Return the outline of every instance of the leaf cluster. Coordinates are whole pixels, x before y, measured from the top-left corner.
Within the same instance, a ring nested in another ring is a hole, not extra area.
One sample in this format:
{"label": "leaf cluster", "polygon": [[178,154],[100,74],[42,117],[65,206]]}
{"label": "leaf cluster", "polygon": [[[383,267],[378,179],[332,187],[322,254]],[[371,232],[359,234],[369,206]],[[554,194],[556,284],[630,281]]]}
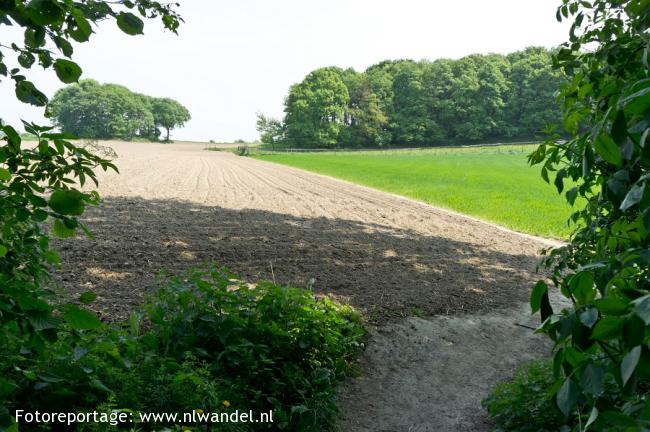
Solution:
{"label": "leaf cluster", "polygon": [[[64,323],[96,326],[99,322],[96,317],[83,309],[70,305],[58,308],[52,305],[52,294],[49,290],[49,268],[59,264],[59,256],[50,246],[50,234],[65,238],[73,236],[77,229],[88,232],[78,219],[88,205],[98,204],[99,198],[95,192],[81,192],[77,187],[89,181],[97,183],[95,168],[116,169],[112,163],[70,143],[66,134],[52,132],[50,127],[41,127],[25,122],[26,131],[36,137],[37,145],[23,147],[21,138],[11,126],[0,125],[0,138],[5,144],[0,147],[0,345],[4,347],[0,354],[0,362],[7,366],[18,354],[21,361],[15,364],[18,373],[22,370],[18,363],[28,364],[49,349],[51,343],[57,340],[57,328]],[[11,377],[15,373],[0,374],[0,398],[19,385]],[[6,407],[0,405],[0,427],[8,425],[8,412]]]}
{"label": "leaf cluster", "polygon": [[[48,98],[25,75],[25,71],[37,64],[46,69],[52,68],[60,80],[65,83],[77,82],[82,73],[82,68],[70,59],[74,52],[73,42],[83,43],[88,41],[94,32],[93,27],[103,20],[113,19],[121,31],[130,35],[142,34],[144,26],[143,18],[151,18],[160,17],[165,27],[175,33],[182,19],[174,11],[175,4],[165,4],[149,0],[120,0],[112,2],[100,1],[85,2],[54,0],[33,0],[28,2],[16,0],[2,0],[0,4],[0,26],[18,26],[24,29],[24,39],[22,43],[14,42],[9,45],[0,44],[0,77],[4,76],[14,81],[16,97],[23,102],[38,106],[45,106]],[[10,68],[7,56],[8,52],[14,54],[19,67]]]}
{"label": "leaf cluster", "polygon": [[[104,359],[92,365],[79,362],[90,350],[84,342],[84,333],[100,330],[103,326],[96,315],[79,305],[61,304],[51,290],[50,270],[59,263],[59,256],[50,248],[50,236],[71,237],[80,229],[91,235],[78,220],[88,205],[99,203],[98,193],[84,191],[83,186],[88,182],[98,183],[95,172],[98,168],[117,170],[110,160],[95,155],[85,148],[74,145],[70,134],[53,132],[53,128],[24,123],[25,132],[35,140],[35,144],[26,145],[15,128],[0,121],[0,347],[0,430],[17,430],[9,409],[20,399],[26,407],[41,403],[51,387],[59,390],[50,394],[48,402],[57,407],[71,395],[91,401],[95,390],[104,388],[97,373]],[[121,30],[128,34],[142,33],[142,20],[132,12],[146,18],[160,17],[167,28],[175,32],[180,21],[171,4],[164,5],[150,0],[135,0],[78,2],[65,0],[0,0],[0,27],[17,26],[24,30],[24,40],[0,45],[0,80],[6,77],[14,81],[16,97],[23,102],[38,106],[46,106],[48,99],[23,73],[37,63],[45,69],[52,69],[63,83],[77,82],[82,69],[70,59],[73,53],[72,42],[88,42],[95,24],[103,20],[114,19]],[[107,346],[102,340],[111,335],[99,334],[93,349]],[[9,53],[13,53],[19,66],[9,70]],[[81,303],[92,301],[93,295],[89,293],[80,298]]]}
{"label": "leaf cluster", "polygon": [[[650,13],[650,3],[643,0],[608,0],[584,1],[564,0],[558,11],[558,20],[572,20],[570,39],[556,54],[554,60],[570,79],[560,87],[559,96],[563,110],[563,127],[571,136],[567,141],[553,136],[530,156],[531,164],[542,164],[542,176],[548,183],[552,180],[559,193],[563,193],[571,205],[578,196],[585,198],[586,206],[576,211],[571,218],[576,227],[568,245],[549,252],[543,263],[551,272],[550,281],[539,281],[531,296],[532,311],[541,313],[543,323],[541,329],[556,343],[552,367],[554,378],[551,393],[570,426],[577,430],[642,430],[650,426],[650,399],[647,394],[650,374],[650,145],[647,139],[650,132],[650,71],[648,66]],[[557,287],[574,307],[555,313],[549,303],[548,282]],[[576,186],[565,191],[565,182],[570,179]]]}

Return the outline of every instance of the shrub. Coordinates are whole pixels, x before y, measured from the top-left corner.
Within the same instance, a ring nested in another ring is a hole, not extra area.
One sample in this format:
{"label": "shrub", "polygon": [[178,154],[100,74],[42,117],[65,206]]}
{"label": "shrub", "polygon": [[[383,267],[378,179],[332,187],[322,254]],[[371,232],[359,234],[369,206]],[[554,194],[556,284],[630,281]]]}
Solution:
{"label": "shrub", "polygon": [[[557,14],[558,20],[572,20],[570,39],[554,54],[554,63],[567,74],[568,81],[559,88],[558,97],[563,109],[563,127],[571,135],[567,141],[553,135],[530,156],[530,164],[543,164],[542,177],[548,182],[553,174],[555,185],[572,206],[580,196],[587,204],[570,217],[577,226],[567,245],[551,251],[542,263],[550,273],[550,281],[571,303],[571,307],[555,313],[550,303],[548,281],[539,281],[531,295],[532,312],[540,312],[542,323],[540,331],[546,333],[555,344],[553,360],[553,380],[549,388],[559,409],[568,419],[569,428],[594,431],[643,430],[650,428],[650,349],[650,174],[647,170],[650,166],[650,83],[648,71],[648,24],[650,20],[650,2],[639,0],[563,0]],[[565,179],[576,185],[565,191]]]}
{"label": "shrub", "polygon": [[516,371],[512,381],[500,383],[491,391],[489,396],[482,401],[482,406],[486,408],[497,424],[497,431],[542,432],[558,431],[565,422],[565,418],[555,405],[551,389],[553,382],[553,374],[550,360],[537,360],[520,366]]}
{"label": "shrub", "polygon": [[250,153],[250,149],[248,145],[241,145],[243,146],[238,146],[236,151],[239,156],[248,156]]}
{"label": "shrub", "polygon": [[[200,409],[208,413],[239,411],[273,412],[274,424],[220,424],[220,430],[230,431],[278,429],[302,431],[318,431],[330,429],[334,425],[337,411],[334,401],[338,384],[350,371],[351,362],[360,351],[364,332],[358,315],[350,307],[339,305],[325,298],[317,299],[309,291],[279,286],[266,282],[250,287],[223,268],[211,267],[205,270],[192,270],[180,276],[162,279],[158,290],[151,294],[142,309],[123,325],[83,329],[60,325],[55,333],[57,337],[40,356],[23,357],[19,354],[0,358],[0,370],[17,383],[8,391],[3,393],[9,408],[36,411],[82,412],[120,409],[131,412],[182,413]],[[116,430],[116,427],[87,424],[81,430]],[[159,424],[142,424],[141,429],[160,428]]]}
{"label": "shrub", "polygon": [[[35,369],[59,336],[59,327],[66,323],[70,327],[81,330],[100,326],[99,320],[89,312],[76,306],[59,304],[48,288],[50,266],[58,264],[59,257],[50,247],[48,232],[43,227],[51,221],[49,232],[60,237],[72,237],[77,229],[86,230],[76,217],[83,213],[87,205],[98,204],[99,198],[96,192],[82,192],[74,188],[76,179],[82,186],[89,180],[96,182],[94,168],[116,169],[111,162],[69,142],[67,134],[51,133],[51,128],[24,123],[26,131],[37,138],[38,146],[22,146],[22,140],[13,127],[0,125],[0,348],[0,429],[10,426],[11,418],[6,402],[11,400],[19,392],[31,387],[36,400],[51,380],[64,378],[50,378],[45,370],[40,373]],[[69,346],[67,357],[72,358],[74,346]]]}
{"label": "shrub", "polygon": [[360,350],[363,333],[359,317],[350,307],[338,305],[325,298],[316,300],[310,292],[301,289],[282,287],[266,282],[251,288],[224,269],[212,268],[206,271],[192,271],[182,276],[168,279],[161,289],[149,299],[145,308],[154,339],[147,341],[156,345],[152,348],[162,355],[181,361],[188,352],[207,365],[212,379],[223,390],[225,398],[243,409],[266,411],[272,408],[278,422],[292,430],[323,430],[332,425],[336,411],[334,400],[336,387],[349,370],[350,362]]}

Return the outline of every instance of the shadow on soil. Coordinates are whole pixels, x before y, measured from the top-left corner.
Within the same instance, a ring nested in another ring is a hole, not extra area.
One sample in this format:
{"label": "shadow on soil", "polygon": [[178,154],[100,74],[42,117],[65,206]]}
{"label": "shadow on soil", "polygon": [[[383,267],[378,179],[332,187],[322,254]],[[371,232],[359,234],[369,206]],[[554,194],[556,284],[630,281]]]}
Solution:
{"label": "shadow on soil", "polygon": [[248,209],[236,210],[200,205],[192,202],[149,200],[134,198],[107,198],[101,206],[89,210],[84,219],[97,239],[79,238],[57,242],[55,247],[61,251],[63,265],[56,277],[71,296],[92,289],[100,296],[94,306],[106,320],[125,318],[135,306],[141,303],[145,292],[161,269],[175,272],[210,261],[225,265],[250,282],[266,279],[293,286],[312,287],[315,292],[329,294],[362,310],[371,321],[381,322],[398,317],[484,311],[511,306],[527,299],[537,258],[533,256],[514,255],[443,237],[427,236],[412,231],[348,220],[320,218],[299,218],[289,215]]}

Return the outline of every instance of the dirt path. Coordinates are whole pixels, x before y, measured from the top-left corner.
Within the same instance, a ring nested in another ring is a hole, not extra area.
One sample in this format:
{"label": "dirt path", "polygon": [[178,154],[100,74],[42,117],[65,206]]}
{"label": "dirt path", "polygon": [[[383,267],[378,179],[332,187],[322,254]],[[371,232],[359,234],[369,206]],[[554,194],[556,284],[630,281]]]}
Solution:
{"label": "dirt path", "polygon": [[[393,336],[374,331],[365,361],[376,373],[382,362],[373,363],[373,348],[379,344],[409,347],[415,342],[399,332],[413,320],[399,321],[399,317],[501,312],[508,319],[519,319],[511,312],[527,299],[538,251],[545,245],[538,241],[481,222],[395,196],[298,170],[225,153],[205,151],[200,144],[163,145],[157,144],[110,143],[120,157],[116,161],[122,175],[102,174],[100,191],[106,202],[88,213],[86,221],[97,240],[80,239],[60,243],[64,266],[58,277],[71,295],[93,288],[99,295],[97,310],[108,319],[124,318],[141,300],[155,273],[164,268],[173,272],[211,260],[222,263],[249,280],[274,279],[279,283],[312,287],[315,292],[330,294],[361,309],[372,321]],[[457,328],[456,319],[438,319],[417,321],[427,335],[440,327]],[[344,396],[346,413],[371,412],[367,400]],[[474,347],[476,353],[492,349],[494,341],[487,338]],[[413,360],[417,367],[430,368],[425,357]],[[355,393],[361,395],[373,386],[353,387]],[[430,408],[447,397],[428,399]],[[370,393],[378,397],[377,391],[395,391],[384,386]],[[449,364],[428,373],[444,373]],[[350,429],[363,430],[362,426],[347,422]],[[517,336],[527,344],[528,333]],[[493,383],[498,373],[485,379]],[[410,430],[406,428],[368,430]],[[421,403],[412,409],[423,410]],[[394,374],[411,373],[406,369]]]}

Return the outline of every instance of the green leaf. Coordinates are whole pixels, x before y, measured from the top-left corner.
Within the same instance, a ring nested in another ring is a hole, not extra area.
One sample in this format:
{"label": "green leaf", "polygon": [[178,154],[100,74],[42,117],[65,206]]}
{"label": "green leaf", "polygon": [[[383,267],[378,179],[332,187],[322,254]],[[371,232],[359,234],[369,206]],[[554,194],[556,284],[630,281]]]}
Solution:
{"label": "green leaf", "polygon": [[599,412],[596,406],[594,406],[587,421],[585,425],[585,431],[589,429],[589,428],[597,419],[599,415]]}
{"label": "green leaf", "polygon": [[546,167],[543,167],[541,170],[541,176],[546,183],[550,183],[550,180],[548,175],[548,171]]}
{"label": "green leaf", "polygon": [[564,187],[564,183],[563,181],[567,174],[565,169],[560,169],[557,173],[554,183],[557,189],[560,194],[563,192]]}
{"label": "green leaf", "polygon": [[[92,33],[92,29],[90,24],[86,18],[81,10],[77,9],[73,9],[71,14],[74,19],[74,26],[69,27],[69,32],[71,37],[75,40],[79,42],[84,42],[88,41]],[[67,47],[63,47],[57,44],[64,54],[64,55],[68,56],[72,53],[72,48],[73,47],[69,46],[70,54],[66,54]]]}
{"label": "green leaf", "polygon": [[41,47],[45,45],[45,31],[43,27],[38,27],[36,28],[27,28],[24,33],[24,37],[25,45],[32,48],[37,48]]}
{"label": "green leaf", "polygon": [[576,349],[572,347],[567,347],[564,353],[564,357],[565,361],[569,363],[571,366],[576,367],[580,365],[584,361],[585,355]]}
{"label": "green leaf", "polygon": [[583,325],[591,329],[597,321],[599,316],[598,310],[592,307],[580,312],[579,317],[580,320]]}
{"label": "green leaf", "polygon": [[625,111],[619,110],[617,114],[613,123],[611,131],[611,135],[617,145],[622,146],[624,145],[627,139],[627,124],[624,112]]}
{"label": "green leaf", "polygon": [[51,0],[32,0],[27,3],[26,14],[36,24],[42,26],[47,26],[55,23],[63,19],[64,13],[57,3]]}
{"label": "green leaf", "polygon": [[571,278],[570,283],[571,292],[576,299],[579,305],[585,305],[592,301],[596,295],[596,291],[594,287],[594,277],[593,273],[587,271],[583,271],[576,274]]}
{"label": "green leaf", "polygon": [[544,293],[541,298],[541,309],[540,307],[541,315],[541,321],[543,322],[547,320],[552,314],[553,316],[553,310],[551,305],[549,299],[548,293]]}
{"label": "green leaf", "polygon": [[606,316],[599,321],[595,326],[591,336],[592,339],[597,340],[609,340],[618,337],[622,332],[625,320],[619,317],[610,316]]}
{"label": "green leaf", "polygon": [[572,188],[566,192],[566,198],[568,203],[572,206],[573,206],[577,198],[578,194],[578,187],[574,187]]}
{"label": "green leaf", "polygon": [[639,361],[641,353],[641,346],[636,346],[626,354],[622,361],[621,366],[621,378],[624,386],[630,378],[634,372]]}
{"label": "green leaf", "polygon": [[62,238],[66,238],[73,237],[75,234],[75,230],[68,227],[59,219],[55,219],[53,226],[53,231],[56,236]]}
{"label": "green leaf", "polygon": [[630,316],[625,323],[623,331],[623,339],[628,347],[633,347],[642,344],[645,334],[645,324],[641,318],[636,315]]}
{"label": "green leaf", "polygon": [[79,301],[83,304],[89,304],[95,301],[97,297],[97,294],[91,291],[87,291],[87,292],[82,293],[79,298]]}
{"label": "green leaf", "polygon": [[17,83],[15,90],[16,97],[22,102],[37,106],[45,106],[48,100],[46,96],[35,87],[34,84],[29,81],[24,80]]}
{"label": "green leaf", "polygon": [[52,64],[52,58],[50,53],[46,51],[38,52],[38,56],[39,62],[43,68],[49,68]]}
{"label": "green leaf", "polygon": [[569,133],[573,134],[577,133],[578,128],[581,120],[583,116],[580,112],[572,112],[564,118],[564,127]]}
{"label": "green leaf", "polygon": [[583,370],[580,381],[580,386],[585,392],[594,396],[600,395],[603,391],[605,372],[603,368],[593,363],[588,363]]}
{"label": "green leaf", "polygon": [[71,188],[71,190],[59,190],[52,193],[49,202],[50,208],[61,215],[72,215],[77,216],[83,214],[85,207],[83,199],[84,195],[80,192]]}
{"label": "green leaf", "polygon": [[59,50],[66,56],[69,57],[73,54],[73,48],[71,44],[65,39],[59,36],[58,36],[54,38],[54,41]]}
{"label": "green leaf", "polygon": [[38,222],[42,222],[46,220],[48,218],[48,214],[46,211],[39,209],[34,210],[34,211],[31,218]]}
{"label": "green leaf", "polygon": [[38,373],[38,378],[43,381],[51,383],[56,383],[65,381],[65,379],[57,375],[56,375],[49,373],[40,373],[39,375]]}
{"label": "green leaf", "polygon": [[626,313],[628,304],[621,300],[614,297],[607,297],[605,298],[599,299],[594,302],[595,305],[600,312],[606,315],[622,315]]}
{"label": "green leaf", "polygon": [[11,173],[8,169],[2,168],[0,168],[0,181],[7,181],[11,179]]}
{"label": "green leaf", "polygon": [[544,281],[538,281],[532,291],[530,301],[531,308],[533,314],[539,311],[541,307],[542,299],[543,295],[548,292],[548,287]]}
{"label": "green leaf", "polygon": [[0,258],[2,258],[7,255],[8,249],[6,246],[2,245],[0,245]]}
{"label": "green leaf", "polygon": [[562,386],[558,392],[556,397],[556,401],[559,408],[565,416],[569,416],[573,408],[578,401],[579,391],[578,387],[571,378],[567,378]]}
{"label": "green leaf", "polygon": [[647,87],[640,90],[633,94],[626,97],[620,101],[620,105],[624,106],[626,110],[632,114],[640,115],[646,112],[650,107],[650,87]]}
{"label": "green leaf", "polygon": [[645,190],[645,182],[640,184],[635,184],[629,191],[620,207],[620,211],[625,211],[637,204],[642,200]]}
{"label": "green leaf", "polygon": [[64,83],[68,84],[73,83],[78,81],[82,73],[82,69],[75,63],[69,60],[63,59],[57,59],[54,63],[53,67],[59,79]]}
{"label": "green leaf", "polygon": [[634,305],[634,310],[637,315],[643,320],[646,325],[650,325],[650,295],[646,295],[635,300],[631,303]]}
{"label": "green leaf", "polygon": [[608,422],[614,425],[633,427],[637,426],[636,421],[629,416],[619,411],[610,411],[602,412],[601,417]]}
{"label": "green leaf", "polygon": [[309,411],[309,408],[304,405],[295,405],[291,407],[291,413],[292,415],[297,414],[301,414]]}
{"label": "green leaf", "polygon": [[19,55],[17,59],[19,64],[23,67],[29,69],[34,63],[35,62],[35,58],[31,53],[27,52],[24,52]]}
{"label": "green leaf", "polygon": [[[60,263],[60,258],[58,254],[54,251],[52,250],[48,250],[45,255],[46,261],[50,264],[54,266],[58,266]],[[71,235],[74,235],[74,231],[73,234]]]}
{"label": "green leaf", "polygon": [[596,139],[595,148],[598,155],[600,155],[602,159],[616,166],[620,166],[622,162],[622,156],[621,158],[620,148],[616,144],[612,138],[606,135],[602,134]]}
{"label": "green leaf", "polygon": [[101,328],[102,324],[98,317],[93,313],[87,310],[78,307],[74,305],[67,305],[64,314],[64,318],[71,328],[78,330],[92,330]]}
{"label": "green leaf", "polygon": [[142,20],[133,14],[129,12],[121,12],[117,17],[117,24],[120,29],[125,33],[131,35],[137,35],[143,33],[144,24]]}
{"label": "green leaf", "polygon": [[20,148],[21,140],[20,136],[14,128],[8,125],[0,128],[6,135],[5,139],[10,143],[13,148],[14,146],[16,153]]}

